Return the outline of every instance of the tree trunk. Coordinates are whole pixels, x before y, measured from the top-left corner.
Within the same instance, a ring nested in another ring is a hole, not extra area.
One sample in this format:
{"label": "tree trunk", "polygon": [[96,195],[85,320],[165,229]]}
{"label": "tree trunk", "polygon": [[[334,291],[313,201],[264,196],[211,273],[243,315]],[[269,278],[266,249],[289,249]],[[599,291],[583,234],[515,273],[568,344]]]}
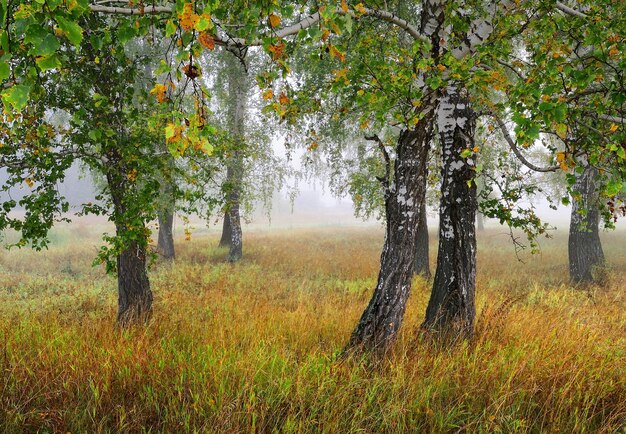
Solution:
{"label": "tree trunk", "polygon": [[240,216],[240,191],[241,185],[239,171],[237,167],[241,162],[238,156],[234,156],[227,169],[227,178],[233,179],[234,185],[232,185],[228,195],[228,212],[231,234],[229,254],[228,258],[229,262],[238,262],[242,257],[242,232]]}
{"label": "tree trunk", "polygon": [[219,247],[230,247],[231,245],[232,231],[231,227],[230,222],[229,212],[227,210],[224,214],[222,232],[221,238],[219,243]]}
{"label": "tree trunk", "polygon": [[[427,172],[427,161],[437,100],[435,94],[428,92],[422,101],[419,121],[413,130],[406,129],[400,134],[396,148],[396,157],[393,169],[393,181],[386,175],[385,196],[386,230],[378,280],[372,297],[349,341],[346,351],[366,351],[382,355],[390,349],[402,324],[407,301],[409,296],[415,263],[416,234],[425,195]],[[431,40],[433,58],[438,59],[443,19],[443,1],[425,0],[422,5],[420,29],[424,36]],[[426,77],[420,73],[414,85],[423,89]]]}
{"label": "tree trunk", "polygon": [[123,326],[127,326],[131,324],[146,321],[150,318],[153,298],[146,270],[146,253],[145,249],[135,242],[131,242],[117,257],[118,289],[118,315],[117,320],[119,325]]}
{"label": "tree trunk", "polygon": [[228,84],[230,103],[228,108],[230,136],[233,141],[234,150],[227,162],[226,188],[227,192],[227,210],[229,219],[231,239],[228,260],[232,262],[238,262],[242,257],[243,245],[240,212],[240,204],[243,175],[243,153],[245,138],[245,119],[247,99],[248,81],[247,65],[245,58],[241,60],[232,58],[228,71]]}
{"label": "tree trunk", "polygon": [[158,218],[159,228],[157,250],[166,260],[171,260],[175,259],[175,248],[173,236],[173,228],[175,204],[174,190],[171,179],[162,179],[159,200]]}
{"label": "tree trunk", "polygon": [[481,212],[477,211],[477,230],[480,231],[484,231],[485,229],[485,216]]}
{"label": "tree trunk", "polygon": [[585,168],[583,174],[576,174],[576,181],[573,187],[573,196],[568,245],[570,278],[573,284],[591,283],[599,277],[594,275],[597,268],[602,267],[604,263],[604,255],[599,234],[599,214],[598,203],[599,197],[596,184],[598,175],[598,170],[585,162]]}
{"label": "tree trunk", "polygon": [[173,205],[165,205],[159,210],[158,217],[159,226],[157,250],[166,260],[171,260],[175,259],[175,249],[173,235],[173,228],[174,216]]}
{"label": "tree trunk", "polygon": [[460,337],[472,335],[475,314],[474,295],[475,290],[476,258],[475,222],[477,205],[476,186],[473,181],[475,163],[472,157],[464,158],[460,155],[464,149],[472,149],[475,125],[475,116],[469,104],[469,99],[465,90],[449,86],[440,103],[438,119],[439,132],[442,149],[442,192],[440,206],[439,248],[437,260],[437,266],[430,300],[427,309],[423,328],[436,333],[441,336]]}
{"label": "tree trunk", "polygon": [[[130,187],[127,175],[122,163],[117,158],[118,154],[114,152],[106,176],[114,208],[112,217],[116,227],[116,233],[123,245],[123,250],[118,253],[116,263],[118,282],[118,312],[117,321],[120,326],[126,327],[132,324],[147,321],[151,315],[153,298],[147,273],[147,260],[146,249],[148,244],[146,227],[142,220],[142,227],[129,232],[129,216],[136,219],[138,211],[132,208],[132,199],[130,195]],[[141,240],[136,239],[137,234],[142,234],[145,238]]]}
{"label": "tree trunk", "polygon": [[[429,261],[429,237],[427,221],[426,206],[425,195],[422,199],[422,203],[420,207],[420,214],[417,231],[416,240],[416,251],[414,272],[417,274],[422,276],[427,279],[430,279],[431,275]],[[426,189],[424,186],[423,190],[425,194]]]}
{"label": "tree trunk", "polygon": [[421,205],[424,195],[427,157],[432,128],[432,114],[430,118],[420,119],[416,130],[404,130],[398,141],[393,181],[391,187],[387,185],[385,197],[386,225],[385,239],[381,259],[381,265],[377,283],[373,296],[352,335],[348,345],[348,350],[369,351],[381,354],[386,352],[393,342],[402,323],[407,301],[410,291],[414,266],[416,235]]}

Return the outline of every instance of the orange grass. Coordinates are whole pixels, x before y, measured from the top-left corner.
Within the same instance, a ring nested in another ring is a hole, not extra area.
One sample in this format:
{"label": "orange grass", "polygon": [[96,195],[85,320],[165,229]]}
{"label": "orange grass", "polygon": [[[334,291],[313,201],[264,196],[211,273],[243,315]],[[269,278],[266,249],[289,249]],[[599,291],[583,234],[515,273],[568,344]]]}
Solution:
{"label": "orange grass", "polygon": [[543,242],[543,254],[518,262],[501,229],[480,234],[476,338],[447,350],[420,342],[417,332],[428,300],[429,283],[416,277],[404,327],[394,353],[386,362],[373,366],[363,361],[335,361],[370,297],[376,277],[383,232],[377,227],[305,230],[257,231],[246,235],[244,262],[236,265],[225,264],[226,251],[214,248],[219,237],[214,233],[178,243],[179,255],[175,265],[157,263],[150,274],[155,297],[154,316],[149,326],[121,332],[113,327],[116,305],[115,280],[89,265],[99,242],[84,229],[59,234],[60,244],[47,252],[11,251],[0,254],[0,432],[228,432],[564,432],[626,432],[626,292],[624,280],[626,234],[619,232],[605,236],[605,248],[611,267],[605,286],[574,290],[567,284],[566,237]]}

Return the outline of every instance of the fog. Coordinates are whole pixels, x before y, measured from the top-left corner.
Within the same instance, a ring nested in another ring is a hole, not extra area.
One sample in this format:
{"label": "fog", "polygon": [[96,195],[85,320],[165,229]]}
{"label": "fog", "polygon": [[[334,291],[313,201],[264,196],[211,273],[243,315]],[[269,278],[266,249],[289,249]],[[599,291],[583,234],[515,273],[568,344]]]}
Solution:
{"label": "fog", "polygon": [[[332,194],[326,182],[317,176],[307,181],[298,180],[297,194],[293,200],[286,190],[274,192],[270,210],[264,209],[261,203],[257,203],[251,215],[246,216],[244,225],[250,229],[271,229],[324,226],[363,226],[382,227],[382,222],[375,219],[365,220],[354,215],[353,203],[349,197],[337,197]],[[69,200],[71,215],[79,210],[81,204],[94,201],[96,189],[92,175],[76,164],[69,169],[65,180],[57,185],[59,192]],[[534,203],[537,215],[545,222],[560,231],[568,231],[570,207],[561,205],[554,211],[545,199]],[[192,216],[191,221],[196,230],[205,230],[206,222],[209,230],[218,230],[220,226],[219,215],[215,215],[207,222]],[[438,227],[437,209],[431,206],[428,210],[428,222],[431,232]],[[26,192],[28,188],[25,184],[11,190],[10,197],[18,201]],[[502,227],[504,231],[509,230],[494,219],[486,219],[485,223],[488,228]],[[4,183],[6,179],[6,173],[0,173],[0,181]],[[622,219],[617,222],[618,228],[625,226]],[[5,200],[10,196],[3,192],[0,199]],[[182,219],[178,216],[176,226],[182,225]]]}

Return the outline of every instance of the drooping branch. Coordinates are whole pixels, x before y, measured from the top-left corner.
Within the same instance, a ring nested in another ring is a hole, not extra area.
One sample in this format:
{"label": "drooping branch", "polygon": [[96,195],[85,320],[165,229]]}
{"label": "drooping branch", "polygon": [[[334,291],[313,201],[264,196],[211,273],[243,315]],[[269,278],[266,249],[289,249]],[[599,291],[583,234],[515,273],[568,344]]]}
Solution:
{"label": "drooping branch", "polygon": [[547,172],[554,172],[559,169],[560,166],[540,167],[535,165],[527,160],[523,155],[519,149],[515,140],[511,136],[503,120],[494,113],[492,115],[496,121],[507,143],[513,152],[520,162],[533,171],[546,173]]}

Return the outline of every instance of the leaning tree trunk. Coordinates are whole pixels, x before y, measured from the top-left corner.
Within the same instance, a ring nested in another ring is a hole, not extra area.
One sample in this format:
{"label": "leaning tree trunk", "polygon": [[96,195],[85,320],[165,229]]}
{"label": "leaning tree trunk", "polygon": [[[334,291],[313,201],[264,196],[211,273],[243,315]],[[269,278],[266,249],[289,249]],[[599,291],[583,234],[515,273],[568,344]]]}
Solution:
{"label": "leaning tree trunk", "polygon": [[172,183],[164,179],[161,185],[159,201],[160,201],[158,212],[158,221],[159,225],[157,251],[167,260],[171,260],[175,259],[175,248],[173,234],[173,229],[175,202]]}
{"label": "leaning tree trunk", "polygon": [[[426,204],[425,195],[423,196],[420,208],[420,214],[416,237],[416,250],[414,272],[422,276],[428,280],[431,276],[429,261],[429,237],[427,221]],[[425,194],[426,188],[422,188]]]}
{"label": "leaning tree trunk", "polygon": [[[416,234],[422,204],[425,194],[427,170],[427,159],[431,139],[435,109],[437,105],[436,94],[428,93],[421,103],[419,121],[413,130],[404,130],[398,138],[392,183],[386,175],[385,196],[386,230],[378,280],[372,297],[349,341],[347,351],[367,351],[382,355],[390,349],[402,324],[407,301],[410,291],[415,259]],[[443,20],[443,1],[425,0],[422,4],[420,30],[423,35],[431,40],[433,58],[438,58]],[[415,84],[421,88],[426,81],[425,77],[420,74]],[[387,167],[389,172],[389,161]]]}
{"label": "leaning tree trunk", "polygon": [[599,198],[597,184],[598,170],[585,162],[584,173],[576,175],[576,181],[573,187],[573,197],[568,245],[570,278],[573,284],[592,283],[595,279],[594,271],[604,264],[604,255],[599,234],[599,215],[598,202]]}
{"label": "leaning tree trunk", "polygon": [[232,229],[231,229],[229,213],[227,210],[224,214],[223,222],[222,233],[219,244],[219,247],[228,247],[230,248],[232,236]]}
{"label": "leaning tree trunk", "polygon": [[377,283],[373,296],[352,335],[348,345],[349,350],[383,353],[389,349],[395,338],[402,323],[407,301],[410,291],[415,259],[415,243],[421,204],[424,195],[421,189],[425,188],[426,164],[429,143],[431,138],[432,119],[421,119],[416,130],[404,130],[398,141],[393,180],[390,187],[387,181],[385,199],[386,223],[385,239],[381,259],[381,265]]}
{"label": "leaning tree trunk", "polygon": [[471,335],[473,329],[475,310],[474,299],[476,267],[476,251],[475,224],[477,204],[475,183],[473,182],[475,162],[471,158],[464,158],[460,155],[464,149],[472,149],[475,125],[475,115],[470,107],[466,90],[448,86],[439,106],[438,124],[443,158],[441,175],[442,179],[440,210],[439,246],[435,277],[423,327],[442,336],[458,337]]}

